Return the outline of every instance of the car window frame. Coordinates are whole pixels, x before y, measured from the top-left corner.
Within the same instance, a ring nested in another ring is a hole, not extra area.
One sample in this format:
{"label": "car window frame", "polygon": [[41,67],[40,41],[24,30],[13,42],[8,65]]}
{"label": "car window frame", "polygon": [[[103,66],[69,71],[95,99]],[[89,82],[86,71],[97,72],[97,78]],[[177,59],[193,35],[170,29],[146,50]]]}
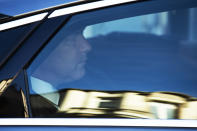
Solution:
{"label": "car window frame", "polygon": [[[68,124],[62,124],[61,121],[53,122],[55,123],[54,125],[60,126],[64,125],[65,126],[96,126],[101,127],[106,126],[118,127],[116,126],[123,127],[165,127],[170,128],[168,127],[177,128],[177,127],[184,128],[197,128],[197,120],[160,120],[140,119],[126,119],[112,118],[114,119],[107,118],[103,119],[87,118],[63,118],[63,121],[70,121],[66,123]],[[71,16],[69,20],[64,23],[67,26],[69,26],[78,22],[79,19],[80,21],[84,18],[86,15],[86,17],[91,14],[92,15],[95,13],[103,12],[105,12],[104,10],[106,10],[106,13],[109,9],[110,8],[102,8],[104,9],[92,10],[86,10],[84,11],[71,14]],[[111,9],[112,10],[114,9],[115,10],[119,8],[123,8],[123,6],[132,6],[135,4],[126,3],[128,4],[125,4],[121,7],[117,6],[113,6]],[[153,9],[151,12],[150,9],[148,13],[154,12],[156,10],[164,11],[162,9],[156,8],[158,9]],[[137,13],[132,16],[135,16],[143,14],[141,13]],[[54,118],[50,118],[52,119],[48,119],[49,121],[57,120]],[[139,1],[135,3],[142,2],[143,1]],[[145,12],[147,15],[147,12],[146,11],[142,11]],[[48,18],[51,19],[50,15]],[[138,7],[133,7],[135,9]],[[172,9],[170,6],[169,9]],[[155,4],[157,3],[152,2]],[[47,119],[46,117],[45,120],[47,120]],[[131,7],[127,7],[130,8],[132,8]],[[59,31],[55,32],[58,33],[58,32]],[[142,9],[142,4],[141,7]],[[139,8],[138,11],[140,10]]]}

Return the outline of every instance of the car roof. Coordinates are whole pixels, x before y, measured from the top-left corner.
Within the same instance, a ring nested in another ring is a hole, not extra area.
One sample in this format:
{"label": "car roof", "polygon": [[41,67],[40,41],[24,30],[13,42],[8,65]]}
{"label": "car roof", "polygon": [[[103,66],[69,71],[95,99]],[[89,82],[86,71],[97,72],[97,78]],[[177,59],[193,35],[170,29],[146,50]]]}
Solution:
{"label": "car roof", "polygon": [[[40,7],[33,7],[33,9],[28,9],[30,10],[25,11],[22,13],[16,13],[18,12],[12,13],[10,13],[6,12],[9,14],[3,13],[2,9],[4,9],[3,7],[1,10],[1,1],[0,4],[0,14],[2,14],[2,18],[0,15],[0,24],[10,21],[15,21],[13,20],[19,19],[37,14],[44,12],[48,12],[53,11],[57,9],[68,7],[75,6],[77,5],[89,3],[97,1],[104,1],[102,0],[66,0],[66,3],[65,1],[63,2],[62,0],[62,4],[57,4],[53,6],[49,6],[49,4],[47,7],[47,4],[42,7],[38,8]],[[114,1],[112,0],[104,0],[107,1]],[[14,9],[16,7],[15,5]],[[26,8],[24,7],[23,7],[21,8]],[[9,0],[11,1],[13,0]]]}
{"label": "car roof", "polygon": [[32,0],[34,1],[28,0],[19,0],[21,1],[15,0],[4,0],[0,2],[0,12],[1,14],[5,14],[11,16],[21,15],[22,14],[31,12],[47,8],[52,8],[50,7],[58,6],[64,4],[73,3],[71,2],[83,1],[81,0],[58,0],[60,1],[54,0],[49,0],[45,1],[39,0]]}

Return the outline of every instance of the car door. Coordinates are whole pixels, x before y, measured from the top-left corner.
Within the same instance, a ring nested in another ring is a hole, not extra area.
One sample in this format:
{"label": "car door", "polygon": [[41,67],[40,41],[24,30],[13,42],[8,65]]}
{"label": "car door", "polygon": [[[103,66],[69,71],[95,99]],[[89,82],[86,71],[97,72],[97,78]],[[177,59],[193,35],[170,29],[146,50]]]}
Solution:
{"label": "car door", "polygon": [[[138,1],[116,2],[112,3],[108,1],[99,1],[68,7],[63,7],[51,10],[44,18],[22,42],[19,49],[4,63],[1,77],[12,76],[13,80],[6,90],[8,92],[11,87],[16,87],[16,92],[20,93],[20,101],[24,107],[19,111],[25,117],[35,118],[36,119],[3,119],[11,125],[16,126],[28,125],[26,127],[19,127],[24,130],[28,129],[69,130],[148,130],[186,130],[195,130],[197,116],[196,109],[197,101],[196,88],[197,82],[196,77],[197,71],[196,46],[197,40],[195,36],[197,29],[195,23],[197,20],[196,16],[197,12],[196,8],[197,4],[194,0],[170,1],[159,0],[147,1]],[[7,127],[1,127],[5,130],[9,128]],[[14,61],[19,61],[13,66]],[[18,125],[13,122],[18,120]],[[8,127],[14,129],[17,127]]]}

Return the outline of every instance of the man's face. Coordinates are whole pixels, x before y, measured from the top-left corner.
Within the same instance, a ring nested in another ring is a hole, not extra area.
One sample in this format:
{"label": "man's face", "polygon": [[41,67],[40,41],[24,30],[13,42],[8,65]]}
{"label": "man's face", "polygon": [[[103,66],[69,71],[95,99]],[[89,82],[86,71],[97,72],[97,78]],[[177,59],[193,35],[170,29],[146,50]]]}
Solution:
{"label": "man's face", "polygon": [[70,81],[77,80],[84,76],[85,72],[85,66],[87,59],[87,53],[91,50],[91,46],[89,44],[80,33],[76,35],[70,36],[64,39],[52,52],[43,63],[45,65],[43,69],[50,73],[49,74],[49,75],[53,75],[54,77],[59,78],[62,82],[65,81]]}

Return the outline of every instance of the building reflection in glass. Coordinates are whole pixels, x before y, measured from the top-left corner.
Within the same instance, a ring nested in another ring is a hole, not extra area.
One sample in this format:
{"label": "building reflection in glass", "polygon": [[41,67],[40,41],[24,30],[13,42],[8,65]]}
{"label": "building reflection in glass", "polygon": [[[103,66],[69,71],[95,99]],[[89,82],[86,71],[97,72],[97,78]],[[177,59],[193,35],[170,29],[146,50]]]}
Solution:
{"label": "building reflection in glass", "polygon": [[60,100],[60,105],[58,113],[62,113],[66,114],[70,117],[105,117],[109,118],[113,117],[122,118],[139,118],[162,119],[197,119],[197,99],[183,94],[171,92],[148,92],[126,91],[101,91],[85,90],[71,89],[67,89],[60,92],[62,96]]}

